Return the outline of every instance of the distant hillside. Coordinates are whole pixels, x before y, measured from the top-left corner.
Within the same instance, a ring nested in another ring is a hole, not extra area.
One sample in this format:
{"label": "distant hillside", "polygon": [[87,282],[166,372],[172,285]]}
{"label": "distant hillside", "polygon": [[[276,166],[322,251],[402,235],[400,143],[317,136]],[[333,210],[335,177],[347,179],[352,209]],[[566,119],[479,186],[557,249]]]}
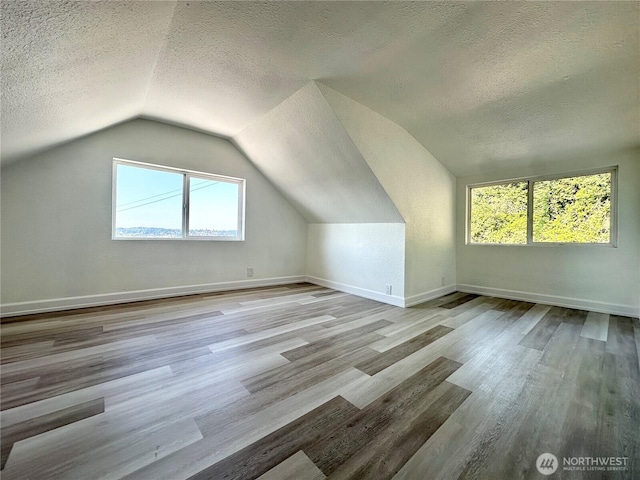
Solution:
{"label": "distant hillside", "polygon": [[[116,229],[116,237],[143,238],[182,238],[182,230],[178,229],[173,229],[154,227],[130,227],[124,228],[120,227]],[[238,231],[232,230],[222,230],[196,229],[190,231],[190,236],[201,236],[205,237],[210,236],[236,236]]]}

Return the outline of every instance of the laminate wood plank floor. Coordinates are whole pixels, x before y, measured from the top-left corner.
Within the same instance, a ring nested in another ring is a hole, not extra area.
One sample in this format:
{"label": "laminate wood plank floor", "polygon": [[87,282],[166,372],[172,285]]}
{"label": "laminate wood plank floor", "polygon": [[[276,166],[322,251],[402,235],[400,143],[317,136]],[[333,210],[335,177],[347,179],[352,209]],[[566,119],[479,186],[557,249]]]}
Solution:
{"label": "laminate wood plank floor", "polygon": [[[550,478],[583,479],[640,479],[640,324],[639,319],[456,292],[405,310],[306,283],[199,295],[4,319],[1,327],[1,421],[2,479],[141,479],[145,480],[222,479],[516,479],[543,478],[535,466],[539,454],[554,453],[560,465]],[[622,457],[623,466],[590,468],[562,465],[567,458]]]}

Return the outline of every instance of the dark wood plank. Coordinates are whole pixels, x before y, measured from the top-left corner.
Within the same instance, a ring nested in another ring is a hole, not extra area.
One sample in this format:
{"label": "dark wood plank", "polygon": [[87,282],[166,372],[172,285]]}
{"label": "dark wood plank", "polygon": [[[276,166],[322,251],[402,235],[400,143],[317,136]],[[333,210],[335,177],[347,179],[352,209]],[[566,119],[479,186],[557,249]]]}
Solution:
{"label": "dark wood plank", "polygon": [[311,358],[290,363],[250,377],[241,381],[243,385],[252,394],[271,386],[281,384],[284,380],[295,379],[299,375],[306,373],[306,377],[314,379],[318,381],[361,362],[369,360],[380,354],[366,346],[379,338],[373,334],[352,341],[351,345],[343,346],[340,351],[334,350],[327,353],[321,352],[312,356]]}
{"label": "dark wood plank", "polygon": [[[114,312],[107,318],[101,321],[102,325],[87,327],[81,326],[79,316],[71,312],[70,317],[59,320],[60,324],[53,328],[34,329],[24,333],[3,337],[2,344],[3,348],[30,342],[53,340],[55,347],[74,345],[76,339],[81,341],[83,336],[85,340],[95,339],[94,345],[112,341],[116,336],[120,339],[133,337],[144,333],[149,334],[152,330],[179,329],[198,320],[212,319],[222,315],[221,311],[214,310],[204,313],[193,315],[180,315],[180,311],[175,309],[175,314],[172,318],[163,320],[138,323],[136,321],[145,319],[146,310],[128,309],[122,313],[122,317],[116,316],[120,306],[114,306]],[[115,319],[123,327],[105,332],[104,326],[112,326],[116,323]],[[93,318],[86,313],[81,316],[86,317],[93,325],[100,317]],[[59,351],[69,351],[68,347]],[[98,334],[90,336],[90,332]],[[84,346],[90,346],[89,341]],[[103,313],[110,313],[107,309]],[[131,325],[126,324],[130,321]]]}
{"label": "dark wood plank", "polygon": [[[74,322],[69,322],[58,325],[54,328],[31,328],[27,329],[23,332],[2,336],[1,345],[3,349],[15,346],[19,346],[31,343],[35,343],[47,341],[55,341],[56,337],[67,334],[72,335],[79,328],[83,328]],[[31,326],[36,324],[36,322],[30,322],[25,320],[23,324]]]}
{"label": "dark wood plank", "polygon": [[570,400],[561,436],[563,440],[561,450],[556,456],[570,457],[575,456],[593,456],[595,451],[599,455],[604,454],[599,447],[597,436],[590,433],[597,430],[599,404],[601,399],[602,377],[605,361],[605,345],[602,341],[580,337],[578,337],[573,361],[579,363],[579,370],[575,378],[573,394]]}
{"label": "dark wood plank", "polygon": [[493,308],[495,310],[506,312],[518,306],[520,302],[515,300],[505,299],[503,299],[499,298],[497,302]]}
{"label": "dark wood plank", "polygon": [[343,325],[349,322],[370,317],[387,312],[395,308],[386,304],[382,304],[378,302],[362,304],[361,308],[347,308],[338,310],[331,313],[337,319],[321,323],[322,327],[326,329]]}
{"label": "dark wood plank", "polygon": [[583,327],[586,319],[589,312],[584,310],[572,309],[568,308],[564,308],[562,318],[563,323],[567,323],[578,326]]}
{"label": "dark wood plank", "polygon": [[588,312],[580,310],[558,307],[553,307],[519,343],[520,345],[541,350],[543,350],[560,324],[565,323],[583,327]]}
{"label": "dark wood plank", "polygon": [[[147,335],[152,332],[138,331],[122,331],[114,330],[83,338],[79,337],[74,338],[70,336],[63,340],[55,341],[51,347],[28,351],[18,354],[10,352],[5,354],[5,347],[2,347],[3,354],[2,357],[3,364],[5,364],[57,354],[76,351],[91,347],[99,346],[136,338]],[[199,340],[209,334],[204,334],[200,332]],[[171,340],[178,340],[174,335]],[[61,334],[66,337],[67,333]]]}
{"label": "dark wood plank", "polygon": [[463,297],[468,294],[461,292],[456,292],[458,291],[452,293],[409,307],[410,309],[415,310],[431,309],[456,300]]}
{"label": "dark wood plank", "polygon": [[253,342],[203,355],[172,363],[171,366],[172,371],[176,374],[188,373],[201,367],[211,365],[218,362],[228,361],[239,356],[292,339],[302,337],[307,334],[320,332],[326,330],[320,325],[311,325],[304,328],[259,340]]}
{"label": "dark wood plank", "polygon": [[383,338],[382,336],[374,333],[368,333],[348,340],[310,354],[306,357],[300,358],[290,364],[275,368],[263,373],[243,381],[243,385],[252,393],[269,386],[278,384],[284,379],[288,377],[324,364],[338,358],[342,357],[350,352],[357,351]]}
{"label": "dark wood plank", "polygon": [[215,409],[208,413],[197,417],[196,421],[203,436],[215,435],[221,429],[247,416],[260,411],[266,407],[311,387],[341,372],[359,362],[375,356],[378,352],[364,347],[311,368],[294,368],[295,364],[286,365],[273,370],[281,380],[275,383],[270,381],[260,385],[261,377],[257,376],[242,382],[245,387],[254,393],[250,396],[239,400],[230,405],[223,408]]}
{"label": "dark wood plank", "polygon": [[391,324],[391,322],[384,320],[380,320],[363,326],[354,328],[308,344],[282,353],[282,356],[290,361],[294,361],[305,358],[323,351],[326,351],[341,347],[351,341],[373,332]]}
{"label": "dark wood plank", "polygon": [[633,320],[628,317],[610,315],[608,338],[605,352],[597,414],[598,421],[596,427],[597,450],[603,455],[622,456],[627,457],[629,470],[616,478],[631,478],[629,472],[640,472],[640,437],[637,432],[640,421],[640,372],[634,335]]}
{"label": "dark wood plank", "polygon": [[[245,295],[260,292],[268,292],[269,298],[279,295],[289,295],[294,294],[298,291],[311,290],[315,290],[319,288],[315,285],[307,283],[284,285],[280,287],[255,287],[230,291],[224,291],[201,293],[176,296],[164,298],[145,300],[140,300],[109,305],[88,307],[84,307],[53,312],[38,313],[0,318],[0,324],[6,324],[45,319],[95,314],[107,312],[112,313],[117,312],[124,313],[132,311],[137,311],[146,307],[151,307],[161,305],[173,305],[188,304],[200,300],[211,298],[235,295]],[[273,290],[281,288],[288,290],[280,294]]]}
{"label": "dark wood plank", "polygon": [[511,324],[515,322],[519,319],[532,308],[533,308],[535,304],[527,302],[511,301],[507,301],[500,304],[494,309],[506,312],[497,319],[506,323]]}
{"label": "dark wood plank", "polygon": [[383,431],[400,418],[427,394],[443,382],[450,375],[462,365],[443,357],[439,358],[369,405],[346,422],[338,426],[304,450],[309,457],[325,475],[329,475],[353,455],[364,447]]}
{"label": "dark wood plank", "polygon": [[383,430],[355,454],[351,457],[330,475],[329,479],[371,479],[382,480],[391,479],[415,453],[445,422],[449,417],[466,399],[471,393],[470,391],[445,381],[436,387],[421,398],[396,421]]}
{"label": "dark wood plank", "polygon": [[558,307],[553,307],[519,343],[520,345],[539,350],[543,350],[551,338],[558,327],[562,323],[563,315],[562,310]]}
{"label": "dark wood plank", "polygon": [[562,443],[561,433],[576,389],[575,381],[582,366],[577,360],[579,348],[588,346],[580,336],[581,326],[563,323],[555,331],[548,343],[540,360],[529,374],[519,393],[512,392],[515,398],[504,408],[495,413],[489,428],[478,434],[479,439],[465,460],[460,472],[457,476],[458,480],[475,479],[512,479],[537,478],[538,473],[534,462],[541,453],[548,452],[560,455]]}
{"label": "dark wood plank", "polygon": [[190,477],[190,480],[253,479],[264,473],[316,440],[334,425],[340,423],[356,414],[359,410],[341,397],[335,398],[251,445]]}
{"label": "dark wood plank", "polygon": [[3,470],[15,443],[40,434],[81,420],[104,412],[104,398],[99,398],[94,400],[75,405],[55,412],[2,428],[1,435],[1,467]]}
{"label": "dark wood plank", "polygon": [[467,294],[459,298],[443,304],[439,305],[440,308],[451,309],[468,302],[480,296],[473,294]]}
{"label": "dark wood plank", "polygon": [[46,319],[52,319],[72,317],[87,315],[109,313],[116,313],[125,314],[129,312],[134,312],[147,307],[157,306],[163,304],[171,304],[176,305],[181,303],[190,302],[199,298],[207,297],[211,294],[194,294],[192,295],[146,300],[127,302],[117,304],[70,309],[54,312],[38,313],[8,317],[4,317],[0,319],[0,323],[5,324],[16,323],[26,321],[32,321]]}
{"label": "dark wood plank", "polygon": [[316,293],[310,295],[316,298],[319,298],[334,295],[342,293],[334,290],[331,290],[331,291]]}
{"label": "dark wood plank", "polygon": [[455,329],[440,325],[438,325],[402,344],[392,348],[380,354],[375,358],[369,361],[358,364],[356,368],[370,375],[373,375],[379,372],[441,338]]}
{"label": "dark wood plank", "polygon": [[64,345],[71,343],[83,342],[89,339],[97,337],[104,333],[104,326],[94,326],[96,327],[80,328],[67,332],[53,335],[54,342],[53,347]]}
{"label": "dark wood plank", "polygon": [[233,314],[233,318],[234,322],[251,322],[246,327],[249,332],[258,332],[288,325],[295,322],[306,320],[325,315],[332,315],[341,308],[334,306],[328,310],[325,306],[315,304],[311,304],[298,310],[286,308],[280,311],[276,310],[267,315],[257,318],[251,310],[238,314]]}
{"label": "dark wood plank", "polygon": [[607,340],[606,351],[615,355],[621,355],[628,356],[632,358],[637,357],[637,352],[635,340],[634,321],[632,318],[622,316],[610,315],[609,328]]}
{"label": "dark wood plank", "polygon": [[[246,331],[242,329],[236,329],[218,333],[215,328],[207,330],[201,329],[189,329],[180,323],[175,325],[170,325],[171,330],[166,330],[167,326],[156,329],[157,324],[148,327],[148,330],[134,329],[125,329],[110,331],[84,339],[67,339],[63,341],[56,341],[50,353],[58,353],[103,345],[143,335],[155,334],[167,349],[193,349],[210,345],[230,339],[246,335]],[[23,358],[34,358],[41,355],[30,355]]]}
{"label": "dark wood plank", "polygon": [[[42,373],[36,386],[19,392],[15,392],[10,396],[2,396],[0,408],[4,410],[51,397],[143,372],[172,363],[210,353],[209,349],[204,347],[188,350],[183,349],[171,350],[158,347],[152,351],[132,352],[131,354],[113,353],[59,363],[41,368]],[[26,374],[20,374],[3,377],[3,381],[15,377],[14,381],[23,380]]]}
{"label": "dark wood plank", "polygon": [[639,369],[640,367],[640,319],[638,318],[633,318],[632,321],[633,326],[635,334],[636,350],[637,356],[639,360]]}
{"label": "dark wood plank", "polygon": [[[216,317],[223,316],[222,312],[215,310],[193,315],[181,316],[177,313],[174,318],[128,326],[125,325],[117,330],[118,333],[135,332],[144,332],[146,335],[152,331],[167,329],[175,329],[177,330],[194,322],[201,320],[208,320],[215,322]],[[238,333],[241,329],[237,329]]]}

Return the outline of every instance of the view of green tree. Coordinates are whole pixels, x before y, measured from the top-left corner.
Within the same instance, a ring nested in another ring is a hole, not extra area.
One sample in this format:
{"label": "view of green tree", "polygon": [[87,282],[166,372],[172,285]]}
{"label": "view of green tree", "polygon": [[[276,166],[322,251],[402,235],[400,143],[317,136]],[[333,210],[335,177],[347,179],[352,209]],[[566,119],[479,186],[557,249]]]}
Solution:
{"label": "view of green tree", "polygon": [[[530,182],[533,189],[533,242],[574,243],[609,243],[611,236],[610,228],[611,220],[611,193],[612,173],[608,172],[599,174]],[[528,181],[511,183],[476,187],[471,188],[471,221],[470,230],[472,243],[512,244],[527,244],[527,221]]]}
{"label": "view of green tree", "polygon": [[471,188],[471,243],[527,244],[527,202],[528,182],[523,182]]}
{"label": "view of green tree", "polygon": [[604,243],[610,242],[611,182],[611,173],[600,174],[534,182],[533,229],[533,241],[538,242]]}

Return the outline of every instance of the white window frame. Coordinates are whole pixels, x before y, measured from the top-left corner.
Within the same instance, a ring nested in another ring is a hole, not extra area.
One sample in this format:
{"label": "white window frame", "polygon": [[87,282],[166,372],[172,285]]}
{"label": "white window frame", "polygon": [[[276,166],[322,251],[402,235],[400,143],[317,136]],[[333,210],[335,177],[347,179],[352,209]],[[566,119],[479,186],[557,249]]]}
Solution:
{"label": "white window frame", "polygon": [[[112,240],[150,240],[169,241],[173,240],[222,241],[245,241],[245,199],[246,183],[245,179],[160,165],[117,158],[113,158],[112,195]],[[182,237],[167,238],[161,237],[116,237],[117,170],[118,165],[124,165],[179,174],[183,175],[182,233]],[[239,185],[238,186],[238,236],[197,236],[189,234],[189,185],[192,178],[211,180]]]}
{"label": "white window frame", "polygon": [[[466,208],[465,245],[476,246],[526,247],[537,246],[578,246],[617,247],[618,231],[618,200],[617,189],[618,166],[606,167],[579,171],[567,172],[559,174],[516,178],[505,180],[471,184],[466,186]],[[610,234],[610,241],[606,243],[568,242],[533,242],[533,184],[537,182],[601,174],[610,172],[611,176]],[[510,184],[528,182],[527,211],[527,242],[520,244],[510,243],[480,243],[471,241],[472,188]]]}

